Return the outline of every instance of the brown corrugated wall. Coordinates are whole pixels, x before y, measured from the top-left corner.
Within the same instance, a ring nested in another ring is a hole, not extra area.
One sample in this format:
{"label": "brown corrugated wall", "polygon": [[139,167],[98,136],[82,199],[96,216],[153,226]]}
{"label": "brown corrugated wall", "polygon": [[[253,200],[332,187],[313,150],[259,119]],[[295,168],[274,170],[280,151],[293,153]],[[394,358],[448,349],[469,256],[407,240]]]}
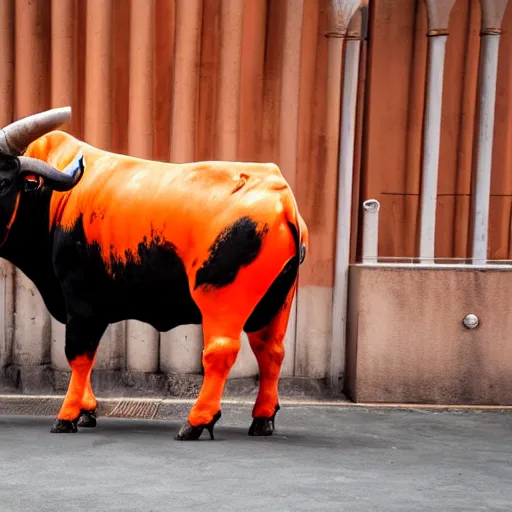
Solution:
{"label": "brown corrugated wall", "polygon": [[[324,377],[329,357],[335,230],[338,138],[335,113],[339,107],[337,72],[328,62],[341,62],[342,45],[325,36],[329,29],[329,0],[0,0],[2,56],[0,63],[1,123],[54,106],[72,105],[74,114],[69,132],[104,149],[163,160],[239,159],[277,162],[295,191],[301,211],[310,229],[310,251],[301,271],[293,358],[287,356],[287,373],[301,376]],[[358,260],[360,202],[373,197],[381,202],[379,253],[383,256],[415,256],[421,176],[422,128],[427,58],[426,9],[423,0],[370,0],[369,39],[362,46],[354,180],[351,261]],[[470,252],[469,234],[479,39],[480,9],[479,0],[458,0],[451,15],[444,80],[436,256],[465,258]],[[505,15],[500,51],[491,207],[490,257],[511,258],[510,220],[512,209],[511,58],[512,1]],[[170,352],[158,352],[158,332],[130,322],[111,327],[98,360],[99,367],[122,367],[124,352],[144,338],[154,340],[145,360],[132,363],[143,371],[172,366]],[[37,312],[34,322],[45,337],[58,330],[17,271],[15,277],[21,295],[16,305]],[[35,339],[31,347],[41,347],[33,359],[38,363],[49,362],[48,345]],[[14,348],[13,361],[32,363],[26,349]],[[66,366],[58,350],[51,350],[51,358],[57,366]],[[53,341],[57,348],[62,341],[61,334]]]}
{"label": "brown corrugated wall", "polygon": [[[421,184],[422,137],[427,55],[427,15],[424,1],[373,0],[371,12],[367,94],[365,104],[365,133],[361,193],[364,199],[373,197],[381,201],[381,210],[379,250],[381,256],[416,256]],[[478,58],[480,43],[480,0],[457,0],[451,13],[445,63],[436,232],[436,257],[470,258],[471,244],[470,229],[472,171],[474,164],[475,122],[478,76]],[[512,102],[511,74],[512,42],[512,2],[509,2],[504,19],[500,45],[492,174],[489,253],[491,259],[512,258],[510,238],[512,195]]]}

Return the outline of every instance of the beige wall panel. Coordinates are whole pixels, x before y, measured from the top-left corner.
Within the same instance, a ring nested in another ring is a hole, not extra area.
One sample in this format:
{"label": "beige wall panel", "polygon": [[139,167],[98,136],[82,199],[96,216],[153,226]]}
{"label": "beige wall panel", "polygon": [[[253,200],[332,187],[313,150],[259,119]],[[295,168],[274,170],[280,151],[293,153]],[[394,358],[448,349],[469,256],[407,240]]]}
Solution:
{"label": "beige wall panel", "polygon": [[200,373],[202,368],[202,354],[203,344],[202,327],[199,325],[184,325],[176,328],[168,332],[161,333],[160,350],[160,371],[167,373]]}
{"label": "beige wall panel", "polygon": [[324,378],[327,374],[327,370],[329,366],[331,349],[331,331],[332,287],[322,286],[306,286],[299,288],[297,314],[297,340],[295,360],[295,375],[299,377]]}
{"label": "beige wall panel", "polygon": [[2,259],[0,262],[0,368],[4,366],[12,363],[12,357],[14,330],[14,281],[13,277],[14,269],[10,263]]}
{"label": "beige wall panel", "polygon": [[51,353],[51,318],[39,293],[34,284],[21,270],[17,269],[15,281],[16,285],[15,292],[15,325],[12,362],[22,366],[32,366],[50,363]]}
{"label": "beige wall panel", "polygon": [[229,378],[251,377],[259,374],[257,361],[251,348],[246,334],[242,332],[241,339],[241,348],[236,360],[230,372]]}
{"label": "beige wall panel", "polygon": [[[351,271],[349,348],[348,353],[348,389],[352,398],[360,402],[393,402],[459,404],[512,404],[512,318],[509,298],[512,291],[512,272],[495,270],[392,269],[353,267]],[[466,329],[462,323],[465,316],[471,313],[479,316],[480,324],[477,329]]]}
{"label": "beige wall panel", "polygon": [[59,322],[52,317],[51,320],[51,364],[53,368],[62,371],[71,371],[65,354],[65,324]]}

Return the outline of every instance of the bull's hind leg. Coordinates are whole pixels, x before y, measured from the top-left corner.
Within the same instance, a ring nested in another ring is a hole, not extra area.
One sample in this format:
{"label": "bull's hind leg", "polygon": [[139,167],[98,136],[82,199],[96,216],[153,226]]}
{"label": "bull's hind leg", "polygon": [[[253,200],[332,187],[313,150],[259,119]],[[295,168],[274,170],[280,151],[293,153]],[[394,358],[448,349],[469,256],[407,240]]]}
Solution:
{"label": "bull's hind leg", "polygon": [[248,434],[252,436],[271,436],[275,428],[275,416],[279,409],[278,384],[281,368],[285,353],[284,340],[291,308],[295,286],[293,286],[281,308],[268,325],[256,332],[248,333],[249,342],[259,365],[259,391],[253,409],[253,421],[249,430]]}
{"label": "bull's hind leg", "polygon": [[181,428],[176,437],[177,440],[195,440],[199,438],[205,428],[209,431],[211,439],[213,439],[213,429],[215,424],[221,416],[221,407],[220,402],[229,373],[235,361],[241,346],[240,339],[243,322],[218,322],[206,316],[203,320],[204,346],[202,359],[204,370],[204,380],[198,397],[189,414],[187,421]]}
{"label": "bull's hind leg", "polygon": [[87,426],[95,426],[95,416],[93,425],[89,416],[96,408],[96,400],[90,387],[90,378],[98,345],[107,325],[89,320],[72,318],[66,325],[66,338],[65,351],[71,370],[71,376],[68,388],[63,404],[51,429],[51,433],[73,433],[77,431],[78,421],[86,413],[83,423],[88,423]]}
{"label": "bull's hind leg", "polygon": [[202,313],[204,340],[203,360],[204,374],[203,384],[197,400],[190,412],[187,420],[176,437],[181,440],[197,439],[206,427],[212,437],[214,423],[220,418],[221,411],[220,402],[228,376],[240,349],[240,335],[251,314],[284,268],[285,262],[294,256],[296,251],[295,242],[291,232],[283,223],[273,223],[271,228],[263,224],[259,225],[247,216],[236,221],[222,232],[210,249],[210,256],[200,267],[192,278],[191,289],[192,297]]}

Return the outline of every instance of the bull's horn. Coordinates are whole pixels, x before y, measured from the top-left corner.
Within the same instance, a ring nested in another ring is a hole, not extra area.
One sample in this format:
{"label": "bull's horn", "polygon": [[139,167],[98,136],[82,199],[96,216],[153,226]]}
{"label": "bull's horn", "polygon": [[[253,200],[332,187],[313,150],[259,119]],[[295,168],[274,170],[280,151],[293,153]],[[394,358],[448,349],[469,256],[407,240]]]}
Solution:
{"label": "bull's horn", "polygon": [[27,157],[19,157],[20,168],[19,172],[24,174],[28,173],[37,175],[42,177],[47,185],[56,191],[68,191],[77,185],[84,173],[85,166],[83,156],[79,155],[76,165],[69,166],[62,172],[56,169],[44,161],[35,158]]}
{"label": "bull's horn", "polygon": [[25,117],[12,123],[0,130],[0,152],[14,156],[19,156],[25,151],[29,144],[38,138],[62,125],[71,119],[71,107],[66,107],[56,108]]}

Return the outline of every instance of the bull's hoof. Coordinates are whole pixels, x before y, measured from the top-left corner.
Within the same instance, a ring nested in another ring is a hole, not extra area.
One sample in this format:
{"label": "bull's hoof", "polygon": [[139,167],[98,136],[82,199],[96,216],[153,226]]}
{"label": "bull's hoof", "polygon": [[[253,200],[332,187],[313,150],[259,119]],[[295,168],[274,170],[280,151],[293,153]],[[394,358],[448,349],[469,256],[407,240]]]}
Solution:
{"label": "bull's hoof", "polygon": [[213,430],[216,422],[220,419],[221,415],[221,411],[218,411],[214,416],[211,422],[207,424],[203,424],[196,426],[191,425],[188,421],[181,427],[178,433],[175,438],[177,440],[197,440],[201,435],[205,427],[208,431],[212,440],[214,439]]}
{"label": "bull's hoof", "polygon": [[92,410],[88,410],[82,409],[80,415],[77,426],[87,428],[94,428],[97,424],[96,415],[97,409]]}
{"label": "bull's hoof", "polygon": [[276,405],[274,413],[272,417],[268,418],[255,417],[252,423],[248,432],[248,435],[253,436],[271,436],[275,429],[275,417],[281,406]]}
{"label": "bull's hoof", "polygon": [[73,420],[63,420],[56,418],[51,428],[50,433],[77,433],[77,419]]}

